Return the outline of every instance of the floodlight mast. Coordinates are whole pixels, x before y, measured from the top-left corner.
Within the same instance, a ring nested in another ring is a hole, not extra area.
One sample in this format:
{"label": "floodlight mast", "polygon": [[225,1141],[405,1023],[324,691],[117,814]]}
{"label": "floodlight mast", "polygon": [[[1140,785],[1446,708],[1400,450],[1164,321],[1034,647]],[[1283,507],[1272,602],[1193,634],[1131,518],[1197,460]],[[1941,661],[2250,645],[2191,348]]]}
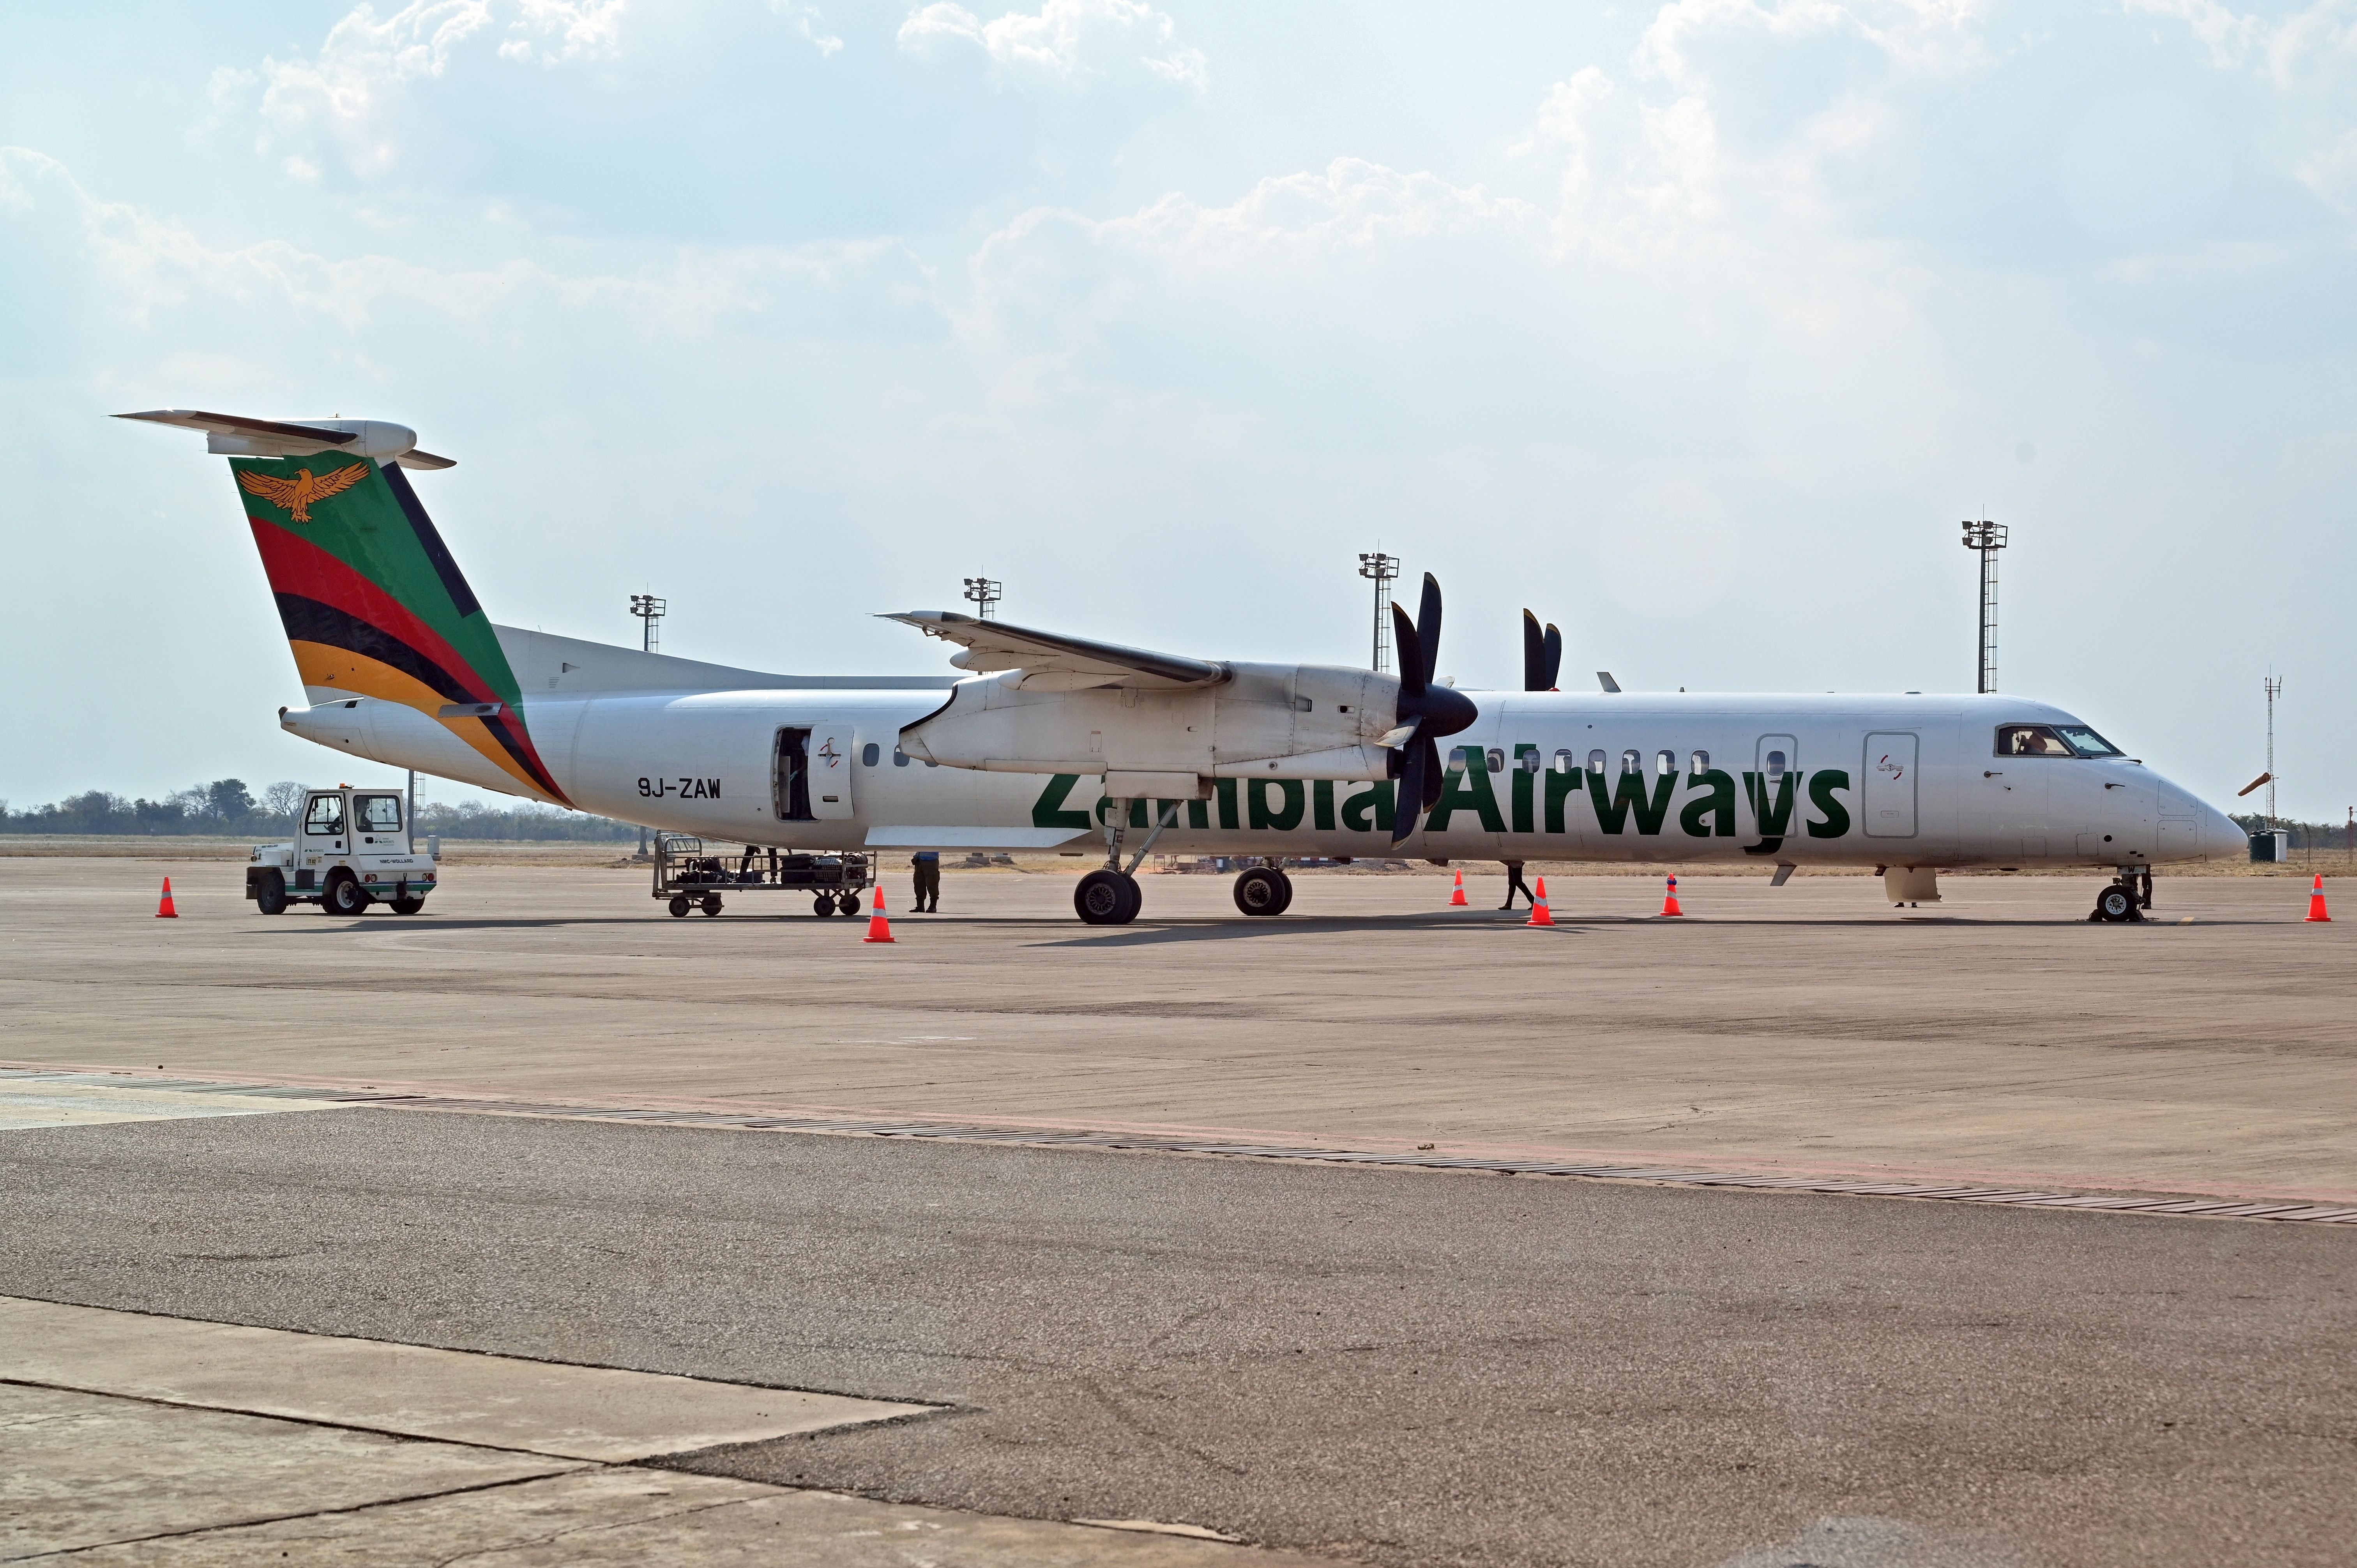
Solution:
{"label": "floodlight mast", "polygon": [[1390,585],[1400,574],[1399,559],[1378,552],[1359,553],[1359,575],[1373,582],[1372,669],[1379,673],[1388,671],[1390,649]]}
{"label": "floodlight mast", "polygon": [[994,607],[1003,596],[1003,583],[983,576],[964,578],[963,596],[976,605],[978,619],[995,619]]}
{"label": "floodlight mast", "polygon": [[2275,704],[2283,686],[2282,678],[2270,674],[2264,678],[2263,686],[2266,702],[2266,812],[2267,827],[2272,831],[2279,825],[2276,811],[2276,789],[2275,775]]}
{"label": "floodlight mast", "polygon": [[630,612],[642,619],[642,650],[650,652],[659,651],[660,644],[659,624],[667,610],[667,600],[649,595],[633,595],[630,598]]}
{"label": "floodlight mast", "polygon": [[1984,520],[1962,521],[1962,544],[1979,555],[1980,593],[1979,596],[1976,692],[1983,694],[1995,693],[1997,685],[1996,644],[1998,573],[1996,553],[2007,546],[2009,528]]}

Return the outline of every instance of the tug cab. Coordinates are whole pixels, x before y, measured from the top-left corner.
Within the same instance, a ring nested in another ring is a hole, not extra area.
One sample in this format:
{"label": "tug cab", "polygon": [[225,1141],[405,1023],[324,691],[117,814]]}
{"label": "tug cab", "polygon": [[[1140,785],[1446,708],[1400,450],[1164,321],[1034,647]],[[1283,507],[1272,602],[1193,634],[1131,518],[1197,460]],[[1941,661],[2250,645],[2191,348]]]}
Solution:
{"label": "tug cab", "polygon": [[290,842],[255,846],[249,859],[245,895],[263,914],[276,915],[296,902],[317,903],[325,913],[345,916],[363,915],[374,902],[388,903],[397,915],[415,915],[437,883],[438,843],[429,841],[427,854],[418,854],[407,831],[402,794],[394,790],[339,786],[307,790],[297,818],[296,838]]}

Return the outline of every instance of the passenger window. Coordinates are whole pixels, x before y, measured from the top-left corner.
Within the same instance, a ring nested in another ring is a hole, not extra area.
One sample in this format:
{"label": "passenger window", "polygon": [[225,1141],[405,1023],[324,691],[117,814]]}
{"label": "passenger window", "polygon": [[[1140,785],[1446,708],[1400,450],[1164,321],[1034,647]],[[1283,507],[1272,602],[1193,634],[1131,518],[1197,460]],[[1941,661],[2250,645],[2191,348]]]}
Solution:
{"label": "passenger window", "polygon": [[1634,747],[1623,751],[1621,755],[1621,765],[1620,771],[1624,774],[1636,774],[1641,772],[1641,754]]}
{"label": "passenger window", "polygon": [[305,827],[307,833],[320,835],[341,835],[344,831],[344,819],[341,797],[337,795],[323,795],[313,798],[307,812]]}
{"label": "passenger window", "polygon": [[893,764],[896,768],[904,768],[909,765],[910,758],[903,750],[896,746],[892,758]]}
{"label": "passenger window", "polygon": [[871,742],[865,745],[862,753],[862,765],[872,768],[878,764],[880,754],[879,744]]}
{"label": "passenger window", "polygon": [[1600,748],[1591,750],[1588,758],[1588,769],[1600,777],[1605,773],[1607,766],[1607,753]]}
{"label": "passenger window", "polygon": [[1504,755],[1501,749],[1491,748],[1487,755],[1487,770],[1493,774],[1501,773],[1505,770]]}
{"label": "passenger window", "polygon": [[2001,757],[2067,757],[2072,755],[2072,750],[2053,729],[2046,725],[2017,725],[1999,727],[1996,732],[1996,754]]}
{"label": "passenger window", "polygon": [[1674,753],[1668,749],[1663,749],[1657,754],[1656,763],[1657,774],[1662,777],[1669,777],[1674,775],[1677,771]]}
{"label": "passenger window", "polygon": [[1559,748],[1553,756],[1553,771],[1561,774],[1568,774],[1578,769],[1575,755],[1567,748]]}
{"label": "passenger window", "polygon": [[1710,769],[1710,755],[1706,750],[1697,749],[1691,754],[1691,771],[1697,776]]}
{"label": "passenger window", "polygon": [[1536,750],[1522,751],[1518,757],[1518,766],[1524,771],[1532,773],[1539,772],[1542,768],[1542,757]]}
{"label": "passenger window", "polygon": [[355,798],[355,809],[362,832],[369,833],[398,833],[402,816],[400,797],[390,795],[371,795]]}
{"label": "passenger window", "polygon": [[1770,749],[1766,755],[1764,770],[1767,780],[1771,784],[1781,780],[1787,769],[1787,759],[1785,752],[1780,749]]}

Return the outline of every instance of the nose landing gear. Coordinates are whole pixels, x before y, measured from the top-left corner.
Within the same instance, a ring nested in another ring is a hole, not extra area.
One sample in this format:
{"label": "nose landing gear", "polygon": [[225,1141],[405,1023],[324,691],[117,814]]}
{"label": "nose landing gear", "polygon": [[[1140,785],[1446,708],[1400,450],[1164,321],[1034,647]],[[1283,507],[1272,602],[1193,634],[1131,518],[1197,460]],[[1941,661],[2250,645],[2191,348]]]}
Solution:
{"label": "nose landing gear", "polygon": [[2089,922],[2125,923],[2141,922],[2146,918],[2145,912],[2152,904],[2152,878],[2149,867],[2122,867],[2115,880],[2100,892],[2093,909],[2087,918]]}

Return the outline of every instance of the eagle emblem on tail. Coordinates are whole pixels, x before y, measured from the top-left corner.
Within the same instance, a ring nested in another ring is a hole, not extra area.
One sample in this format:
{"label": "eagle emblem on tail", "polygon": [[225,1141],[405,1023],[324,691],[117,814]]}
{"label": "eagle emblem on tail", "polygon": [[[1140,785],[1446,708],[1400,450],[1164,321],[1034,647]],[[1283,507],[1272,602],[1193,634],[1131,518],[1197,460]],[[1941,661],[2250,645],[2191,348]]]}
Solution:
{"label": "eagle emblem on tail", "polygon": [[292,479],[241,469],[236,476],[242,489],[288,510],[292,521],[302,524],[310,521],[309,505],[346,491],[368,474],[370,466],[365,462],[356,462],[320,478],[305,467]]}

